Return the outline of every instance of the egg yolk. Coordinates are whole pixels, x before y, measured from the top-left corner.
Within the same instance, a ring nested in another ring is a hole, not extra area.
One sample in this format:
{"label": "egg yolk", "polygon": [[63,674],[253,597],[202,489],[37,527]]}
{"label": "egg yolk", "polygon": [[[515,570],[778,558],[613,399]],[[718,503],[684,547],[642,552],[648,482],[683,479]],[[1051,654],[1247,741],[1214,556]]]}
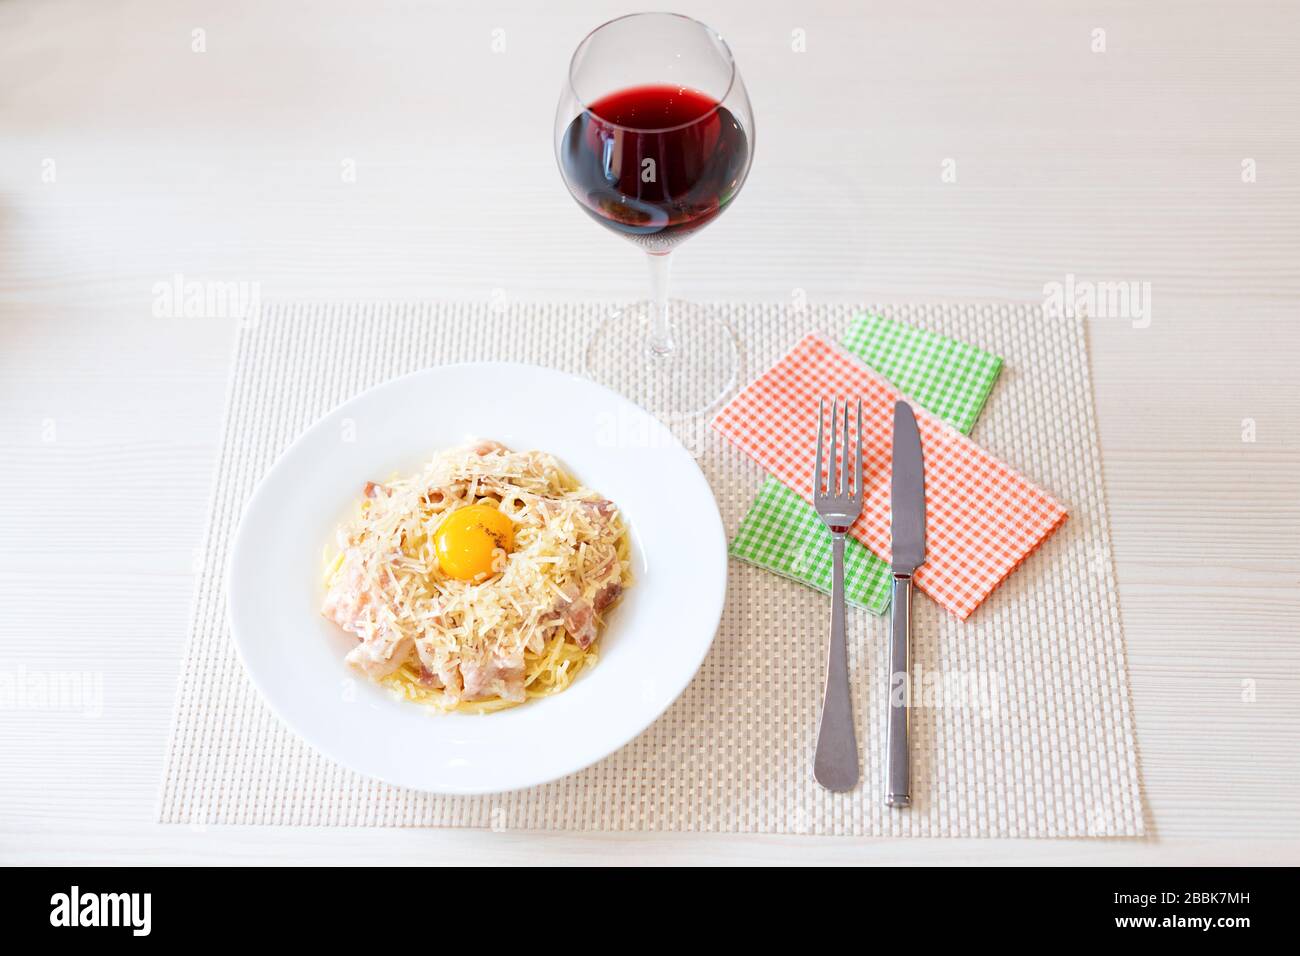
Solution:
{"label": "egg yolk", "polygon": [[439,524],[434,536],[434,544],[440,567],[448,576],[465,581],[471,581],[494,574],[498,569],[493,566],[494,553],[498,548],[509,554],[513,546],[513,524],[510,518],[491,505],[477,504],[456,509]]}

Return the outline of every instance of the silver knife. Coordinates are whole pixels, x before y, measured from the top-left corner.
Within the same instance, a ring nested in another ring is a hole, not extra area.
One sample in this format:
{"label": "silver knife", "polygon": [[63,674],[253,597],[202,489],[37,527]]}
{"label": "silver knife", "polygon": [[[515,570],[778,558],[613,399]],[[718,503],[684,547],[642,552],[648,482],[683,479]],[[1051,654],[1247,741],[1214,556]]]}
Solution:
{"label": "silver knife", "polygon": [[925,561],[925,496],[923,458],[919,433],[912,409],[906,402],[897,401],[894,411],[891,488],[891,554],[892,588],[890,662],[887,702],[887,764],[885,786],[885,803],[892,807],[909,807],[911,802],[909,739],[910,669],[910,606],[912,573]]}

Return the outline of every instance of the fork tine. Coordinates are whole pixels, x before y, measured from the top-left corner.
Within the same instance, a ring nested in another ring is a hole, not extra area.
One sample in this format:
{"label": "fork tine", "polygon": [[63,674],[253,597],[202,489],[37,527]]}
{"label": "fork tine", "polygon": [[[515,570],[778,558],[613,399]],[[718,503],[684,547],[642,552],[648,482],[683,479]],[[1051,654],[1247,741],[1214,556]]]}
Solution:
{"label": "fork tine", "polygon": [[843,413],[843,425],[844,447],[842,451],[841,478],[841,494],[846,497],[851,495],[850,482],[851,478],[850,469],[850,434],[849,401],[846,397]]}
{"label": "fork tine", "polygon": [[828,463],[828,478],[827,489],[828,495],[834,496],[840,494],[838,480],[841,472],[837,467],[837,456],[839,452],[838,427],[838,399],[833,398],[832,402],[831,419],[832,424]]}
{"label": "fork tine", "polygon": [[854,485],[853,496],[860,501],[863,493],[862,482],[863,455],[862,448],[862,407],[861,398],[857,402],[857,415],[856,438],[854,465]]}
{"label": "fork tine", "polygon": [[822,493],[823,445],[824,399],[819,399],[817,437],[813,492],[815,498],[819,497]]}

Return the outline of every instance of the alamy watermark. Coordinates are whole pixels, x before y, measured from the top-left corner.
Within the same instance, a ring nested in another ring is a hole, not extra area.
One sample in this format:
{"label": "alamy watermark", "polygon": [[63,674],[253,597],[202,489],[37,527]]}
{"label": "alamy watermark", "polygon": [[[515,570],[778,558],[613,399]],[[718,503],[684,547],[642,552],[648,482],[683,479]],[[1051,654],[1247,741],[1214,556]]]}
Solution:
{"label": "alamy watermark", "polygon": [[28,669],[24,664],[12,669],[0,670],[0,711],[52,711],[75,712],[91,718],[100,718],[103,713],[103,673],[98,671],[73,671]]}
{"label": "alamy watermark", "polygon": [[1077,279],[1073,273],[1067,273],[1063,281],[1049,281],[1043,285],[1043,313],[1050,318],[1083,316],[1098,319],[1128,319],[1136,329],[1145,329],[1151,324],[1152,310],[1151,282],[1125,281],[1104,281],[1098,282]]}
{"label": "alamy watermark", "polygon": [[82,892],[78,885],[72,885],[68,893],[56,893],[50,897],[51,910],[49,920],[51,926],[71,928],[84,927],[116,927],[129,928],[134,936],[148,936],[151,931],[151,893],[145,892],[98,893]]}
{"label": "alamy watermark", "polygon": [[[987,718],[998,712],[1009,698],[1009,684],[1003,672],[979,669],[975,670],[926,670],[917,667],[911,675],[908,704],[915,708],[972,710]],[[904,686],[908,675],[902,672],[892,674],[890,685],[890,699],[894,706],[901,706],[904,701]]]}
{"label": "alamy watermark", "polygon": [[158,318],[192,318],[237,319],[247,326],[255,324],[260,316],[261,306],[260,283],[255,281],[210,281],[188,280],[183,274],[177,273],[169,280],[156,282],[152,287],[152,314]]}
{"label": "alamy watermark", "polygon": [[701,456],[709,439],[708,423],[701,419],[688,419],[666,423],[638,411],[619,409],[595,412],[593,419],[596,443],[601,449],[618,450],[644,449],[665,450],[681,445],[695,459]]}

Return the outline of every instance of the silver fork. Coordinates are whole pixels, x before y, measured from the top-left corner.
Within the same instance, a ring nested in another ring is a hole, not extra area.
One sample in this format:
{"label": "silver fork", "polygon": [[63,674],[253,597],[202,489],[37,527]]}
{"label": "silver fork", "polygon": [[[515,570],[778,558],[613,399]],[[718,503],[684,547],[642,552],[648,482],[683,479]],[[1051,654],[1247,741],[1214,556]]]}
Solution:
{"label": "silver fork", "polygon": [[[858,754],[849,687],[845,625],[844,568],[845,537],[849,528],[860,514],[862,503],[862,402],[857,403],[856,437],[849,453],[849,402],[845,403],[843,411],[844,447],[840,449],[838,438],[838,401],[833,399],[831,413],[831,441],[828,455],[824,455],[824,399],[819,402],[814,491],[814,506],[831,533],[833,561],[831,622],[823,703],[814,759],[814,779],[829,791],[852,790],[859,778]],[[851,481],[848,474],[850,457],[854,463]],[[837,451],[842,461],[837,473]],[[829,467],[823,470],[824,459]]]}

